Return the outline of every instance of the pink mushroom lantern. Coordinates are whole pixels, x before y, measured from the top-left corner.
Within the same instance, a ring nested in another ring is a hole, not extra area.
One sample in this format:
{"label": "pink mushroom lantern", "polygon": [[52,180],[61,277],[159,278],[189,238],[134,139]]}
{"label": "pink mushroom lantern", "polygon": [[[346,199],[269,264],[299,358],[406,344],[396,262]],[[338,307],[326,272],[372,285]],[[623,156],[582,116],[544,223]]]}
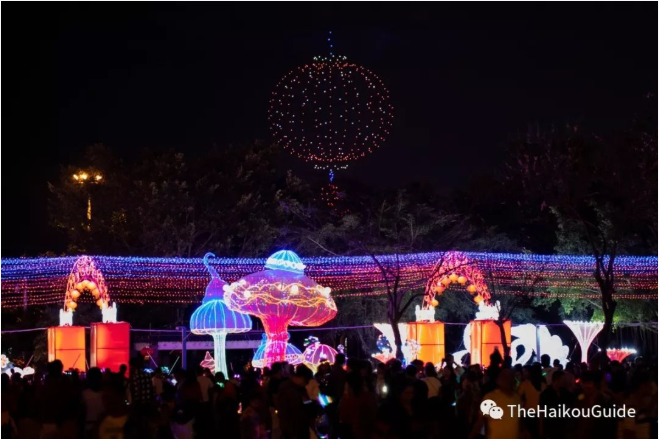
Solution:
{"label": "pink mushroom lantern", "polygon": [[285,361],[288,337],[287,326],[319,326],[334,318],[337,312],[336,306],[330,295],[330,288],[321,286],[311,279],[304,275],[304,265],[298,255],[291,251],[284,250],[275,253],[267,259],[264,271],[253,273],[224,288],[225,293],[224,298],[230,309],[255,316],[261,319],[267,337],[263,362],[268,366],[275,362]]}

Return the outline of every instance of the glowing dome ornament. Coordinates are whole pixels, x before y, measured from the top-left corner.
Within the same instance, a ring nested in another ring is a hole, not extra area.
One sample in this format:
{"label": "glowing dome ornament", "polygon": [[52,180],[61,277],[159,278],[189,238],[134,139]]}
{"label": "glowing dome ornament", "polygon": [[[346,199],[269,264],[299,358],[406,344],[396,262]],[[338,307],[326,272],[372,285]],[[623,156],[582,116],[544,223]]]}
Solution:
{"label": "glowing dome ornament", "polygon": [[277,84],[271,96],[268,114],[270,129],[275,141],[297,157],[314,164],[317,169],[335,170],[344,168],[380,147],[389,135],[393,120],[393,107],[390,103],[389,92],[380,78],[368,69],[348,61],[346,57],[333,54],[330,31],[330,55],[314,57],[312,62],[289,72]]}
{"label": "glowing dome ornament", "polygon": [[251,274],[224,288],[226,302],[231,309],[261,318],[267,337],[265,356],[265,365],[268,366],[274,362],[285,360],[287,342],[288,338],[287,329],[289,325],[300,326],[320,326],[336,316],[337,308],[330,294],[330,289],[319,285],[314,281],[304,275],[304,265],[294,252],[280,251],[269,257],[266,264],[266,270]]}
{"label": "glowing dome ornament", "polygon": [[224,301],[223,289],[227,284],[219,276],[218,272],[209,264],[208,259],[213,253],[207,253],[204,257],[204,264],[211,275],[211,281],[208,285],[201,306],[195,310],[190,319],[190,329],[192,333],[200,335],[212,335],[214,343],[215,372],[220,371],[228,378],[225,352],[226,337],[228,333],[240,333],[249,331],[252,327],[252,322],[248,315],[229,309]]}
{"label": "glowing dome ornament", "polygon": [[335,363],[335,358],[338,352],[330,346],[323,344],[315,337],[309,337],[309,344],[303,353],[303,362],[315,371],[320,364],[324,362]]}
{"label": "glowing dome ornament", "polygon": [[588,357],[588,350],[592,342],[600,331],[602,330],[604,323],[602,322],[565,321],[563,323],[571,329],[577,339],[581,349],[581,363],[587,363]]}
{"label": "glowing dome ornament", "polygon": [[274,270],[279,270],[290,271],[294,273],[303,274],[306,267],[296,253],[286,250],[281,250],[270,256],[266,261],[265,267]]}

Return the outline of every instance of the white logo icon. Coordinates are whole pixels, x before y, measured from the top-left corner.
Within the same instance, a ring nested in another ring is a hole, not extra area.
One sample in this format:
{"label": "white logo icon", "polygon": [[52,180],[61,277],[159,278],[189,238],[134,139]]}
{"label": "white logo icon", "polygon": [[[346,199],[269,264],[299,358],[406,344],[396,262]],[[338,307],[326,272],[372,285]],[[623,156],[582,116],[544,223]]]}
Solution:
{"label": "white logo icon", "polygon": [[497,405],[493,400],[487,399],[481,402],[480,406],[481,412],[482,410],[483,415],[488,415],[491,408],[496,407]]}
{"label": "white logo icon", "polygon": [[504,412],[502,408],[498,407],[496,403],[492,400],[488,399],[481,402],[480,408],[483,414],[483,415],[491,417],[493,419],[502,419]]}
{"label": "white logo icon", "polygon": [[493,419],[494,419],[498,420],[503,418],[504,410],[500,407],[496,406],[492,408],[491,408],[489,412],[489,416]]}

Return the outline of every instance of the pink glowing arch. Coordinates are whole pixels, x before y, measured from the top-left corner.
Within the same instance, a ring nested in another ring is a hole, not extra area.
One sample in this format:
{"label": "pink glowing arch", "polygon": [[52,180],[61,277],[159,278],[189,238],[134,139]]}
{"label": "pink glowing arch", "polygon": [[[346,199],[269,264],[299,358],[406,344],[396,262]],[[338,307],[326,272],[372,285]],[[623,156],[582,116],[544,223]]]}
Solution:
{"label": "pink glowing arch", "polygon": [[432,306],[436,306],[435,296],[441,296],[445,290],[453,282],[465,287],[468,292],[472,295],[474,300],[477,304],[482,301],[489,302],[490,298],[490,294],[482,272],[469,259],[466,254],[459,252],[449,252],[444,255],[435,265],[429,278],[426,284],[423,308],[428,309]]}
{"label": "pink glowing arch", "polygon": [[102,273],[96,266],[92,258],[88,256],[82,256],[76,260],[74,264],[68,279],[64,302],[64,312],[73,312],[77,306],[77,300],[83,293],[88,291],[94,298],[98,307],[102,309],[107,309],[110,305],[110,298],[106,284]]}

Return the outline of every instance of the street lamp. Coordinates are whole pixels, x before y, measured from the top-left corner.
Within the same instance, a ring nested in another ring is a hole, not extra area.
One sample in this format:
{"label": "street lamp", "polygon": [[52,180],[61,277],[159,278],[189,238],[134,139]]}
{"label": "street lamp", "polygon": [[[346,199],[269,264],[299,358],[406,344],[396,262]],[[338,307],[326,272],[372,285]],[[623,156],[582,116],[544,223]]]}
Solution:
{"label": "street lamp", "polygon": [[[92,184],[96,184],[100,183],[103,179],[102,174],[98,173],[89,173],[85,171],[80,171],[72,176],[74,181],[78,182],[80,185],[84,185],[88,183]],[[88,221],[91,221],[92,216],[91,199],[91,195],[88,191],[88,197],[87,210],[86,214]]]}

